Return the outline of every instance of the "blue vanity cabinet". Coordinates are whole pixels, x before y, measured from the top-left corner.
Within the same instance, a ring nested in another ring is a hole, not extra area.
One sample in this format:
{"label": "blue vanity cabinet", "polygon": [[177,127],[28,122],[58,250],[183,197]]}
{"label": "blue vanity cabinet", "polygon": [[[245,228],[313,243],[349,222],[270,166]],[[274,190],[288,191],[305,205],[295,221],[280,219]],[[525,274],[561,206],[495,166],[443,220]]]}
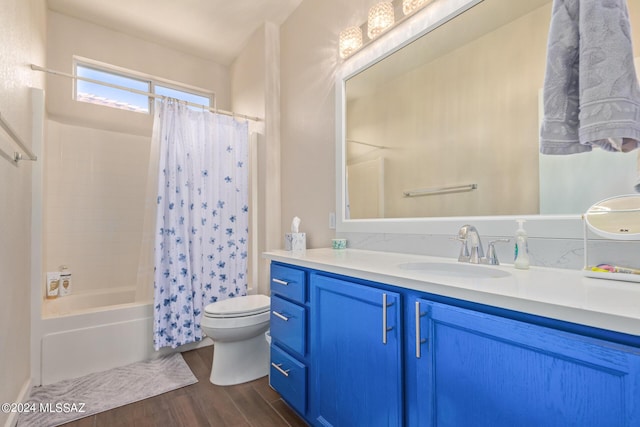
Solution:
{"label": "blue vanity cabinet", "polygon": [[406,346],[407,426],[520,426],[599,426],[640,426],[640,349],[519,321],[412,297],[407,305],[406,320],[409,332]]}
{"label": "blue vanity cabinet", "polygon": [[312,423],[321,426],[347,427],[362,426],[403,426],[403,411],[402,348],[401,298],[399,293],[385,290],[311,272],[310,276],[311,350],[311,372],[309,397],[312,402]]}
{"label": "blue vanity cabinet", "polygon": [[271,293],[271,303],[270,332],[272,340],[271,348],[269,381],[271,386],[282,396],[284,400],[302,416],[306,416],[308,405],[307,391],[308,387],[308,366],[309,362],[308,351],[308,295],[307,270],[283,264],[272,263],[270,271]]}

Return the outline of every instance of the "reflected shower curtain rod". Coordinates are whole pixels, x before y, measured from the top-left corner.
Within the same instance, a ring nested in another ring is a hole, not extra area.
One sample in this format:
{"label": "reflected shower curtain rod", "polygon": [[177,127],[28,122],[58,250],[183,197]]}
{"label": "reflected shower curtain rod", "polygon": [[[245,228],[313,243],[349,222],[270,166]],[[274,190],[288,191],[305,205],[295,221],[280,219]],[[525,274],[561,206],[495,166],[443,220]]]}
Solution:
{"label": "reflected shower curtain rod", "polygon": [[[71,74],[49,69],[33,64],[31,64],[31,70],[40,71],[50,74],[70,78],[74,80],[80,80],[109,87],[134,93],[154,98],[165,98],[165,96],[159,95],[152,93],[125,87],[88,78],[76,76]],[[182,101],[187,105],[217,113],[229,116],[242,118],[248,120],[259,122],[264,120],[258,117],[249,116],[219,109],[199,104],[186,101]]]}

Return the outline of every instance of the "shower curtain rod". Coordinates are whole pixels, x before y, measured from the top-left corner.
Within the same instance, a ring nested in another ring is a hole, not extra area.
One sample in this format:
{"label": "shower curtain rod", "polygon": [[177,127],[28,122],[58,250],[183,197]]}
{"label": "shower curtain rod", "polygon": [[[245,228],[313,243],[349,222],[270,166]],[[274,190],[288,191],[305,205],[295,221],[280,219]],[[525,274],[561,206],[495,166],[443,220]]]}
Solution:
{"label": "shower curtain rod", "polygon": [[[105,82],[88,78],[76,76],[71,74],[49,69],[33,64],[31,64],[31,70],[40,71],[50,74],[70,78],[74,80],[80,80],[109,87],[134,93],[154,98],[165,98],[165,96],[155,94]],[[217,113],[229,116],[236,117],[258,122],[264,120],[258,117],[249,116],[219,109],[200,104],[184,101],[187,105]]]}

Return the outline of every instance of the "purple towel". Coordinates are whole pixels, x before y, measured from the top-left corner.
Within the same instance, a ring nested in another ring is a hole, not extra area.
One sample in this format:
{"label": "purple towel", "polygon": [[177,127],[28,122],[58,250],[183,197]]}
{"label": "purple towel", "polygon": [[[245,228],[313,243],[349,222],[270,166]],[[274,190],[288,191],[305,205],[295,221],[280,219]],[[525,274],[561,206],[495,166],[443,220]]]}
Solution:
{"label": "purple towel", "polygon": [[606,150],[627,152],[639,147],[640,137],[640,90],[634,65],[629,16],[625,0],[554,0],[548,44],[546,72],[544,86],[544,115],[540,138],[540,152],[544,154],[570,154],[590,151],[594,145]]}

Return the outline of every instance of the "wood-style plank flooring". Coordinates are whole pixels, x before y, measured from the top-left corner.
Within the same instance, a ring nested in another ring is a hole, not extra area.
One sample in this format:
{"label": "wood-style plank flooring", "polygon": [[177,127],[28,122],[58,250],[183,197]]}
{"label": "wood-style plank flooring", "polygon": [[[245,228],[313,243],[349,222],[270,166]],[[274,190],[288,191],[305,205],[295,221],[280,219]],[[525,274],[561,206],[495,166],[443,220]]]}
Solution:
{"label": "wood-style plank flooring", "polygon": [[204,426],[219,427],[231,426],[236,427],[282,427],[286,426],[297,427],[307,425],[295,412],[286,405],[277,392],[270,388],[267,377],[251,382],[233,386],[217,386],[210,383],[209,378],[213,353],[213,345],[182,353],[183,357],[198,380],[198,383],[157,396],[65,424],[64,427],[150,427],[154,426],[169,427],[177,426],[196,427]]}

